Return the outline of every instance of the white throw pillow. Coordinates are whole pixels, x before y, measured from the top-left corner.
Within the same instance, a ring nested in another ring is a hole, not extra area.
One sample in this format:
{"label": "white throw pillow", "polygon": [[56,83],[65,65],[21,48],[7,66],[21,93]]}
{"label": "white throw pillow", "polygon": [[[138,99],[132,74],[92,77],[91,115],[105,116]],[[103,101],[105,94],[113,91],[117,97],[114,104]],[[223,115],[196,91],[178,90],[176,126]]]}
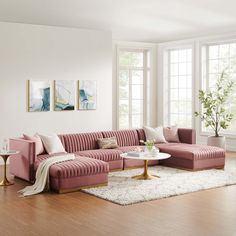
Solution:
{"label": "white throw pillow", "polygon": [[63,152],[65,153],[65,150],[61,142],[61,141],[57,135],[55,134],[48,136],[50,135],[41,135],[41,134],[39,135],[41,139],[48,154],[53,154]]}
{"label": "white throw pillow", "polygon": [[163,131],[163,127],[161,126],[155,128],[144,126],[143,128],[145,133],[146,139],[147,140],[154,140],[155,143],[167,143],[167,142],[164,136]]}

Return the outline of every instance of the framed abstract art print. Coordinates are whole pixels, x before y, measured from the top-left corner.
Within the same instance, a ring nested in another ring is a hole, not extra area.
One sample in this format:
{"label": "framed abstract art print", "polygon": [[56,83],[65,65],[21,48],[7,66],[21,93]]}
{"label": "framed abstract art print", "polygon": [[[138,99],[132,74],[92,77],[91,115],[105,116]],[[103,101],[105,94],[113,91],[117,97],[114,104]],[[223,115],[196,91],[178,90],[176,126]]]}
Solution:
{"label": "framed abstract art print", "polygon": [[75,108],[75,82],[72,80],[61,80],[57,81],[54,81],[54,110],[57,111],[74,110]]}
{"label": "framed abstract art print", "polygon": [[78,98],[79,96],[78,102],[78,106],[79,110],[95,110],[97,107],[97,82],[93,80],[79,80],[78,83]]}
{"label": "framed abstract art print", "polygon": [[50,81],[28,81],[28,111],[31,112],[39,112],[50,111],[50,87]]}

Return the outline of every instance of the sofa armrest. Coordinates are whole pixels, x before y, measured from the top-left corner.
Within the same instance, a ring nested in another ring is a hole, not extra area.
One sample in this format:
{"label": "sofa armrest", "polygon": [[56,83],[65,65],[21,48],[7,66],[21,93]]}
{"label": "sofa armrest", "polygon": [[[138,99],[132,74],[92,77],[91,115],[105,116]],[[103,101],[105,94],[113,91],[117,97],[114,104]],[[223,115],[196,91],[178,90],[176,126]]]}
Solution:
{"label": "sofa armrest", "polygon": [[181,128],[179,128],[178,131],[179,138],[181,143],[196,144],[196,133],[195,129]]}
{"label": "sofa armrest", "polygon": [[35,142],[27,140],[25,140],[21,138],[13,138],[9,140],[9,145],[11,150],[15,150],[20,152],[19,154],[15,155],[10,158],[10,173],[15,176],[23,179],[29,181],[33,181],[34,179],[34,164],[36,156],[35,151]]}

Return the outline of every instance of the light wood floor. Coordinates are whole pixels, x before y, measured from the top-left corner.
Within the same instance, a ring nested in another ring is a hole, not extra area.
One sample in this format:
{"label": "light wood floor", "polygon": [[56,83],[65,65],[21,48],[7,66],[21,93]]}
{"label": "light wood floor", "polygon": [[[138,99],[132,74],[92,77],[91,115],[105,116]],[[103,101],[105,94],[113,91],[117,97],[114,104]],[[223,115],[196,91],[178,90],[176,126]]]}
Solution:
{"label": "light wood floor", "polygon": [[[141,235],[152,236],[168,235],[179,236],[191,235],[203,236],[207,235],[222,236],[236,235],[236,185],[232,186],[203,191],[184,195],[127,206],[120,206],[98,198],[79,192],[65,194],[47,193],[25,198],[19,198],[16,192],[20,189],[25,186],[25,182],[18,179],[14,179],[15,185],[0,188],[0,236],[41,235],[72,235],[90,236],[97,235],[133,235],[137,236]],[[236,165],[236,153],[227,153],[227,162],[231,162]],[[0,172],[2,174],[2,166]]]}

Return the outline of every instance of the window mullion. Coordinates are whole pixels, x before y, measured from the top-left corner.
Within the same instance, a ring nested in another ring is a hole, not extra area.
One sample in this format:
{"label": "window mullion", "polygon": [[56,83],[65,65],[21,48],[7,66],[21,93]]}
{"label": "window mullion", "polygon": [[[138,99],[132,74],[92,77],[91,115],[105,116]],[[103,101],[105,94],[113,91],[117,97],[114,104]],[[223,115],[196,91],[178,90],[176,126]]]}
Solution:
{"label": "window mullion", "polygon": [[116,85],[116,100],[117,98],[116,102],[116,106],[117,110],[116,115],[116,126],[119,130],[120,128],[120,101],[119,103],[120,99],[120,95],[119,97],[120,91],[119,81],[120,79],[120,74],[119,76],[120,71],[119,60],[120,55],[120,51],[117,47],[116,51],[117,49],[116,65],[117,70],[116,71],[116,78],[117,76]]}
{"label": "window mullion", "polygon": [[167,107],[168,111],[167,123],[169,126],[171,121],[170,114],[171,110],[170,95],[171,79],[171,72],[170,74],[171,69],[171,65],[170,60],[171,52],[169,49],[168,54],[168,77],[167,75],[168,81],[168,86],[167,84],[168,88],[168,109]]}
{"label": "window mullion", "polygon": [[129,128],[132,128],[132,69],[129,69]]}
{"label": "window mullion", "polygon": [[[144,51],[143,56],[143,65],[144,69],[143,72],[143,112],[142,116],[143,120],[143,124],[147,125],[147,104],[148,100],[147,95],[147,51]],[[148,105],[150,105],[149,103]]]}

